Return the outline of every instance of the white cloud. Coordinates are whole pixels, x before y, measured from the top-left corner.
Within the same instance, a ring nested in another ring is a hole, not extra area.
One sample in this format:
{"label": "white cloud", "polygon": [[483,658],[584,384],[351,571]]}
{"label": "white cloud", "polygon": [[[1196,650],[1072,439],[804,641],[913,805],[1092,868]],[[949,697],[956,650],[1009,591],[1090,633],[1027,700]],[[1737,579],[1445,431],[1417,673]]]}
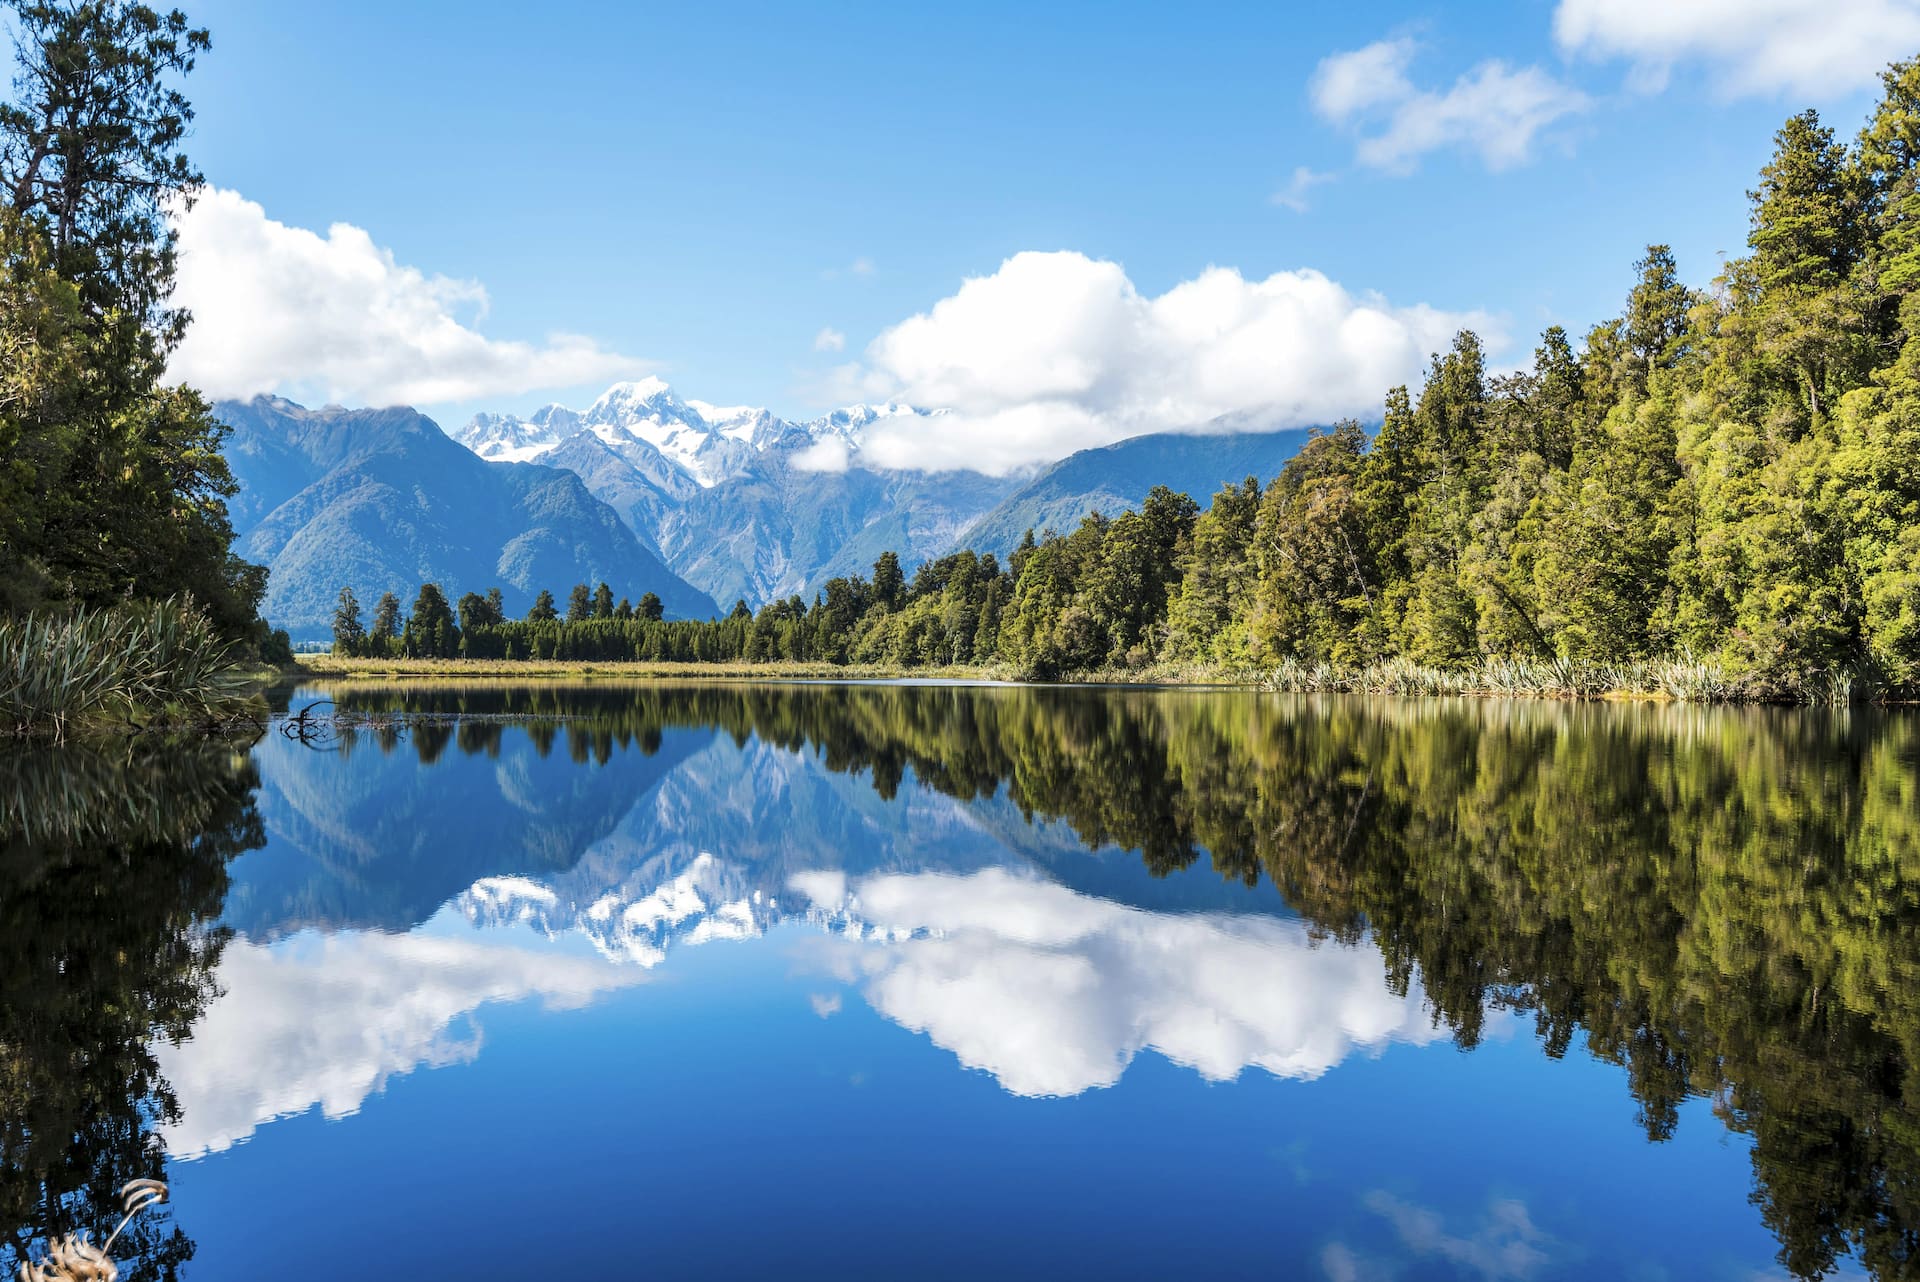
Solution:
{"label": "white cloud", "polygon": [[853,448],[847,440],[838,436],[825,436],[793,454],[791,460],[793,466],[803,472],[830,473],[841,473],[848,470],[853,461]]}
{"label": "white cloud", "polygon": [[1311,188],[1334,181],[1335,174],[1317,172],[1305,166],[1295,168],[1286,185],[1273,193],[1270,199],[1273,204],[1289,209],[1297,213],[1304,213],[1308,208],[1307,196]]}
{"label": "white cloud", "polygon": [[844,333],[829,327],[824,327],[814,336],[813,349],[817,352],[842,352],[846,345],[846,338]]}
{"label": "white cloud", "polygon": [[953,1052],[965,1065],[990,1072],[1008,1092],[1026,1096],[1063,1096],[1114,1084],[1137,1053],[1149,1048],[1211,1080],[1228,1080],[1250,1066],[1288,1078],[1316,1078],[1356,1051],[1377,1053],[1395,1041],[1423,1044],[1446,1036],[1429,1016],[1417,985],[1403,997],[1388,992],[1376,950],[1313,943],[1301,923],[1263,916],[1155,913],[1090,897],[1057,885],[990,870],[967,876],[928,874],[875,876],[850,886],[795,879],[792,886],[825,912],[848,915],[888,941],[855,946],[858,965],[842,972],[865,974],[865,997],[879,1012]]}
{"label": "white cloud", "polygon": [[1411,38],[1403,37],[1380,41],[1359,49],[1328,56],[1320,62],[1309,83],[1309,96],[1316,113],[1335,123],[1344,123],[1373,108],[1395,104],[1413,96],[1416,91],[1406,74],[1417,46]]}
{"label": "white cloud", "polygon": [[1504,339],[1487,315],[1390,304],[1376,295],[1355,295],[1318,272],[1303,269],[1249,281],[1233,269],[1213,267],[1153,298],[1140,294],[1119,264],[1069,252],[1028,252],[1011,257],[992,274],[967,280],[955,294],[882,333],[867,349],[864,363],[841,371],[838,394],[872,400],[894,399],[952,411],[934,418],[885,418],[865,429],[861,455],[880,466],[1005,472],[1146,432],[1266,429],[1326,423],[1344,416],[1375,414],[1387,387],[1416,378],[1430,353],[1443,349],[1461,326],[1479,327],[1496,348]]}
{"label": "white cloud", "polygon": [[647,371],[648,363],[604,350],[585,336],[555,334],[541,344],[488,339],[471,323],[486,311],[486,290],[477,282],[431,275],[401,264],[359,227],[336,222],[324,236],[270,219],[262,207],[229,190],[211,189],[174,222],[180,234],[180,269],[174,301],[194,313],[194,323],[170,364],[170,374],[216,397],[244,397],[273,391],[359,404],[435,404],[627,377]]}
{"label": "white cloud", "polygon": [[1544,1247],[1552,1240],[1533,1223],[1525,1204],[1513,1199],[1495,1199],[1481,1223],[1471,1235],[1449,1234],[1442,1217],[1435,1211],[1399,1199],[1381,1190],[1366,1195],[1365,1206],[1389,1221],[1404,1245],[1416,1255],[1441,1258],[1464,1270],[1470,1270],[1491,1282],[1526,1279],[1539,1270],[1549,1259]]}
{"label": "white cloud", "polygon": [[453,1022],[485,1003],[540,998],[558,1009],[582,1005],[601,993],[638,982],[642,973],[593,959],[546,954],[466,939],[353,932],[326,936],[301,935],[268,947],[237,938],[227,946],[215,978],[223,993],[197,1025],[191,1041],[157,1048],[162,1072],[178,1093],[182,1120],[162,1129],[169,1152],[180,1159],[222,1150],[249,1137],[260,1124],[319,1107],[329,1119],[352,1115],[394,1075],[473,1060],[481,1045],[477,1027],[460,1037],[449,1034]]}
{"label": "white cloud", "polygon": [[1513,68],[1497,58],[1479,63],[1444,91],[1418,90],[1405,73],[1415,48],[1411,39],[1399,38],[1328,57],[1321,62],[1308,88],[1312,104],[1323,120],[1360,131],[1355,158],[1364,165],[1397,173],[1410,173],[1422,156],[1439,149],[1458,148],[1476,154],[1487,168],[1498,171],[1527,161],[1541,132],[1566,117],[1586,111],[1592,105],[1586,95],[1537,67]]}
{"label": "white cloud", "polygon": [[1644,90],[1659,90],[1676,64],[1699,60],[1714,69],[1718,90],[1729,96],[1786,94],[1813,98],[1865,89],[1889,62],[1920,47],[1920,0],[1616,0],[1561,0],[1554,17],[1554,35],[1564,51],[1596,59],[1623,58],[1633,63],[1633,85]]}

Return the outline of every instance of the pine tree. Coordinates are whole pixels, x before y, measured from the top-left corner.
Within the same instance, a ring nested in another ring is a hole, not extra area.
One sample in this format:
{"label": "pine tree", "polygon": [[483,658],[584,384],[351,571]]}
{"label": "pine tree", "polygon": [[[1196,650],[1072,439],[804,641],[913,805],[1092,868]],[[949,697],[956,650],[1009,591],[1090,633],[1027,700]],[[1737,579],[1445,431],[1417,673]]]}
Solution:
{"label": "pine tree", "polygon": [[376,604],[372,626],[367,638],[371,652],[377,656],[390,655],[401,632],[400,603],[396,594],[389,591],[382,594]]}
{"label": "pine tree", "polygon": [[610,586],[603,581],[599,584],[594,593],[592,604],[592,617],[596,619],[608,619],[612,617],[614,602]]}
{"label": "pine tree", "polygon": [[527,620],[535,622],[546,622],[559,618],[554,599],[550,591],[542,588],[537,595],[536,600],[526,616]]}
{"label": "pine tree", "polygon": [[366,631],[362,621],[360,605],[351,586],[342,586],[332,622],[333,652],[343,656],[354,656],[360,653],[366,639]]}
{"label": "pine tree", "polygon": [[571,624],[587,620],[592,615],[592,598],[589,588],[584,583],[575,585],[571,591],[565,620]]}
{"label": "pine tree", "polygon": [[905,602],[905,580],[898,555],[892,551],[886,551],[874,562],[872,584],[875,600],[887,611],[897,611]]}
{"label": "pine tree", "polygon": [[428,582],[422,585],[408,617],[403,636],[403,649],[409,657],[454,658],[459,652],[459,633],[452,610],[438,585]]}

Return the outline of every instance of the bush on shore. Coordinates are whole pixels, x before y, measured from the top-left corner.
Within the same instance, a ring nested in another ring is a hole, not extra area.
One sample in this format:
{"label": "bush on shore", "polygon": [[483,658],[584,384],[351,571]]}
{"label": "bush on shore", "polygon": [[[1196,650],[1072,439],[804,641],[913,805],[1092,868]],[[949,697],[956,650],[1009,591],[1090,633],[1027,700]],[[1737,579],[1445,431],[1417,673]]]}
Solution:
{"label": "bush on shore", "polygon": [[171,600],[61,613],[0,617],[0,732],[64,737],[71,727],[117,722],[136,725],[167,721],[208,721],[233,714],[244,701],[247,681],[239,647],[225,638],[191,600]]}

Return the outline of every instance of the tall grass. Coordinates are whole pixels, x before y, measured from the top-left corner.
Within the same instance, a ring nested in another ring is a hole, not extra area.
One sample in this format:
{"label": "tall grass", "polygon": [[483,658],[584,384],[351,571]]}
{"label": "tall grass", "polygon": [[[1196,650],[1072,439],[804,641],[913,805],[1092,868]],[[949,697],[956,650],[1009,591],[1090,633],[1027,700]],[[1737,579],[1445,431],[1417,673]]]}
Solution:
{"label": "tall grass", "polygon": [[1295,693],[1349,692],[1411,696],[1507,696],[1585,699],[1612,697],[1642,697],[1701,703],[1753,703],[1845,704],[1887,694],[1870,676],[1850,670],[1817,671],[1767,678],[1729,673],[1723,666],[1684,654],[1674,658],[1613,663],[1490,658],[1465,668],[1436,668],[1398,657],[1355,667],[1287,660],[1261,675],[1259,683],[1267,689]]}
{"label": "tall grass", "polygon": [[134,723],[165,719],[209,720],[232,711],[242,697],[245,681],[234,646],[220,637],[205,617],[188,601],[170,600],[55,615],[38,614],[0,619],[0,732],[62,736],[75,725],[116,721]]}

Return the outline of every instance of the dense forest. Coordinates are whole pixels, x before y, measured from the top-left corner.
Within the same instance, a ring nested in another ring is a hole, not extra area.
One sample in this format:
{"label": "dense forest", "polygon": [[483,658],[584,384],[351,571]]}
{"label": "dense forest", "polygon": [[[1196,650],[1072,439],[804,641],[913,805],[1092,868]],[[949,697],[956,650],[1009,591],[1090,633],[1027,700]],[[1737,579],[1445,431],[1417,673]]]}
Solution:
{"label": "dense forest", "polygon": [[1750,698],[1914,692],[1920,674],[1920,60],[1886,71],[1884,97],[1851,144],[1808,111],[1787,119],[1752,192],[1748,255],[1728,262],[1707,291],[1687,287],[1668,247],[1652,244],[1636,265],[1623,311],[1576,340],[1558,326],[1543,333],[1528,369],[1498,375],[1470,331],[1434,359],[1422,387],[1391,389],[1376,432],[1347,421],[1316,435],[1274,480],[1228,483],[1206,506],[1162,489],[1137,510],[1029,540],[1005,562],[963,551],[905,572],[896,556],[881,556],[871,576],[832,580],[810,603],[794,597],[710,622],[662,622],[581,584],[564,612],[548,597],[521,621],[422,592],[427,625],[403,624],[389,598],[369,629],[346,593],[335,633],[343,653],[597,660],[796,660],[897,665],[998,664],[1030,677],[1179,663],[1242,671],[1292,664],[1354,669],[1388,660],[1452,671],[1498,661],[1538,661],[1568,669],[1666,659],[1698,663]]}
{"label": "dense forest", "polygon": [[177,85],[210,41],[177,10],[162,14],[143,4],[0,0],[16,64],[11,96],[0,100],[0,620],[34,614],[48,618],[161,601],[178,602],[230,641],[276,657],[286,650],[257,617],[267,571],[234,557],[225,502],[236,490],[220,448],[225,433],[198,392],[166,381],[166,363],[191,319],[169,303],[177,265],[168,209],[191,199],[203,180],[181,149],[194,113]]}

